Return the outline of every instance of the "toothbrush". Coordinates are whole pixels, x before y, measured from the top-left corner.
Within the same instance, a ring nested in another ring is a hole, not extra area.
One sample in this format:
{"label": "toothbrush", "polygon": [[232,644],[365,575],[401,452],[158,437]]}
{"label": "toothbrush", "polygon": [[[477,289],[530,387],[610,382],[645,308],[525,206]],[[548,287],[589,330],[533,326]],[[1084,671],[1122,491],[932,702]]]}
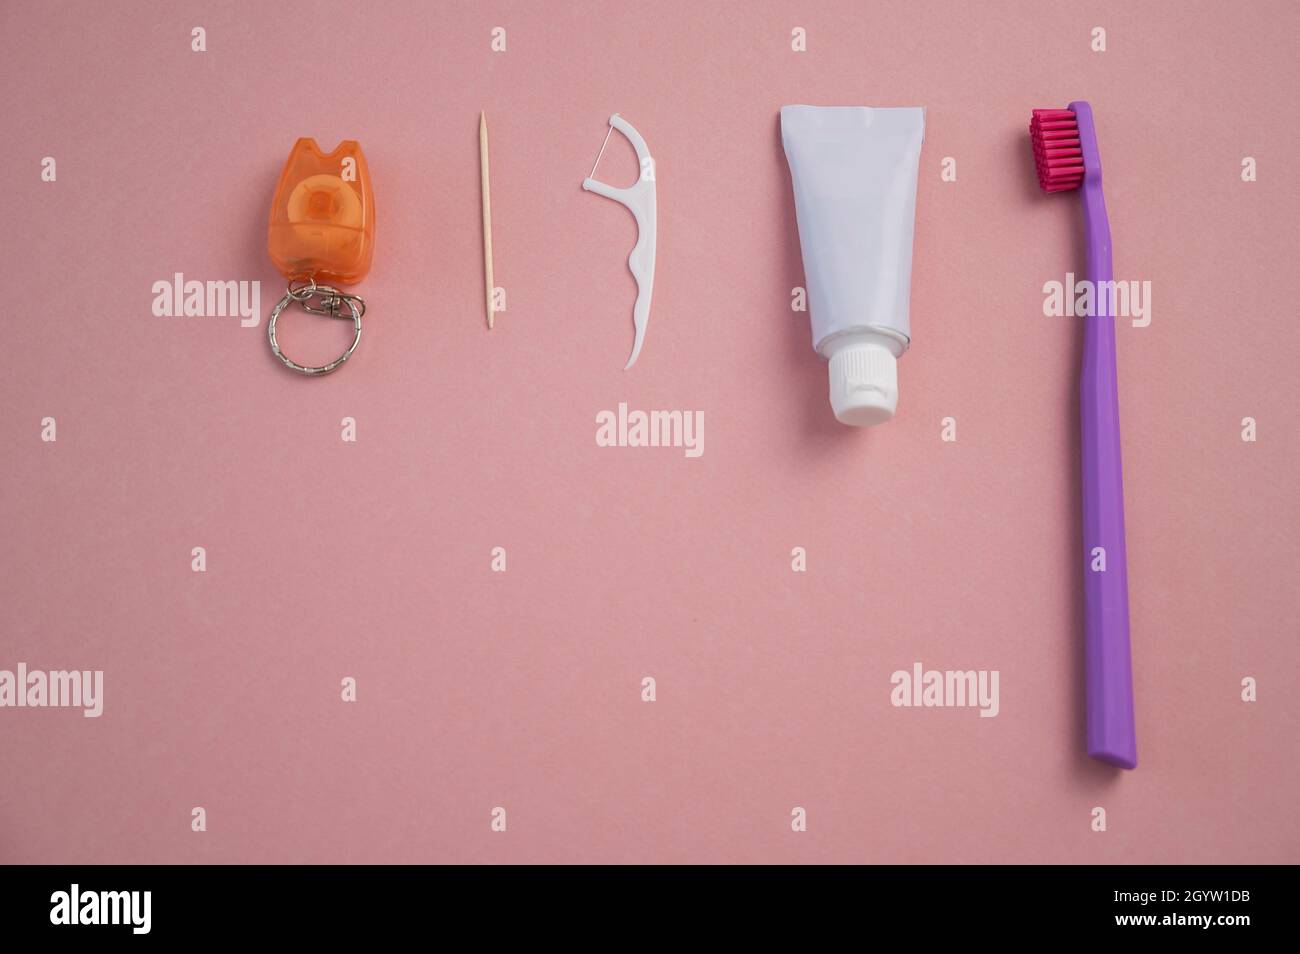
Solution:
{"label": "toothbrush", "polygon": [[1040,186],[1049,193],[1081,188],[1088,253],[1088,277],[1094,289],[1094,315],[1084,317],[1084,343],[1080,382],[1083,538],[1085,565],[1085,648],[1087,753],[1092,757],[1127,770],[1136,767],[1136,743],[1133,706],[1120,435],[1114,320],[1109,292],[1113,277],[1110,233],[1102,191],[1102,172],[1091,106],[1085,101],[1074,101],[1065,109],[1033,109],[1030,131]]}

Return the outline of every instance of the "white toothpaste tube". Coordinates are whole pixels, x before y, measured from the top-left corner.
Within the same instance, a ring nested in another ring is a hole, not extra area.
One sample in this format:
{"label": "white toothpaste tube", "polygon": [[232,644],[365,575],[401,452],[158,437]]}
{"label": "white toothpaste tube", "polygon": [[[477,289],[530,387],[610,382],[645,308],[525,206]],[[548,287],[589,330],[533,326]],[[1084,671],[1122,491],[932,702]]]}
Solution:
{"label": "white toothpaste tube", "polygon": [[865,426],[885,422],[895,414],[898,398],[897,360],[910,345],[909,302],[918,164],[924,133],[924,108],[820,107],[790,104],[781,108],[782,137],[792,179],[815,351],[829,362],[830,403],[837,419],[846,425]]}

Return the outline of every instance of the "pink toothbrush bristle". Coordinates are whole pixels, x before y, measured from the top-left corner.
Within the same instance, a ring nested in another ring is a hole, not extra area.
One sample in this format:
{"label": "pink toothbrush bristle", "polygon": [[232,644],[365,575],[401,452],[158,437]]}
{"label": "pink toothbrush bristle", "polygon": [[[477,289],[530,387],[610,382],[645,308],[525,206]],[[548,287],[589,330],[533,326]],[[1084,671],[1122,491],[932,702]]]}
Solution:
{"label": "pink toothbrush bristle", "polygon": [[1084,167],[1077,118],[1074,112],[1068,109],[1033,109],[1030,127],[1031,137],[1038,179],[1041,187],[1048,193],[1078,188],[1083,181]]}

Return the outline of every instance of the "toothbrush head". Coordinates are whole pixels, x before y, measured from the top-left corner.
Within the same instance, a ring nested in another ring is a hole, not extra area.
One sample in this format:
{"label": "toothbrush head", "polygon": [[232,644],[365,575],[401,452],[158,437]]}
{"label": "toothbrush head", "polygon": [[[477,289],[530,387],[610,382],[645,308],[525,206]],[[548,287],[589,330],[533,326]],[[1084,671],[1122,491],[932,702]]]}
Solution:
{"label": "toothbrush head", "polygon": [[1049,193],[1076,189],[1083,183],[1085,167],[1078,116],[1074,107],[1079,104],[1072,103],[1070,109],[1033,109],[1030,127],[1031,137],[1038,179],[1042,189]]}

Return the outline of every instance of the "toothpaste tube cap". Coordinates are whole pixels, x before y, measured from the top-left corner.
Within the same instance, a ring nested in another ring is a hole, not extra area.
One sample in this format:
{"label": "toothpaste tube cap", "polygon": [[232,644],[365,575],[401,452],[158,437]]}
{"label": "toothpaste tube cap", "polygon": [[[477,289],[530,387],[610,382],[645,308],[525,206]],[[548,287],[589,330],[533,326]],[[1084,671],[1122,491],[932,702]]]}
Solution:
{"label": "toothpaste tube cap", "polygon": [[837,420],[849,426],[870,426],[886,422],[894,416],[898,401],[897,359],[890,349],[879,343],[858,341],[845,343],[833,351],[829,359],[829,388],[830,402]]}

